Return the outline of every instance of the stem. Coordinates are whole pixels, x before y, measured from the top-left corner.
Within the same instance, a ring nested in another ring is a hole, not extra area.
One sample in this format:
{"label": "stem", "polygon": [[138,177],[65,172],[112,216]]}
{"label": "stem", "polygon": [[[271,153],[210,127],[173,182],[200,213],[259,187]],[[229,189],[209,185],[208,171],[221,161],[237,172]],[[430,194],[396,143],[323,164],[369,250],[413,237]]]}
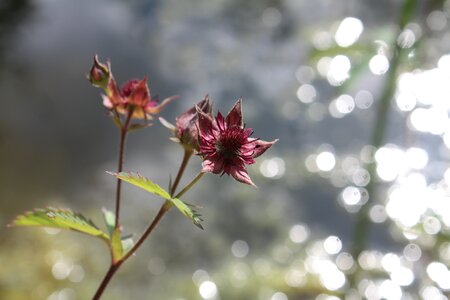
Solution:
{"label": "stem", "polygon": [[165,201],[165,202],[161,207],[158,213],[155,217],[152,222],[143,234],[132,248],[119,260],[117,264],[119,266],[124,262],[132,255],[134,254],[154,229],[165,214],[167,212],[168,212],[172,205],[169,201]]}
{"label": "stem", "polygon": [[[125,123],[121,128],[120,139],[119,153],[118,164],[117,172],[119,173],[122,171],[123,167],[124,159],[125,145],[126,137],[133,112],[133,110],[130,110],[127,115]],[[122,180],[117,178],[116,189],[115,212],[115,229],[119,228],[120,201],[121,199],[121,190]]]}
{"label": "stem", "polygon": [[114,265],[112,263],[109,269],[101,283],[94,296],[92,299],[92,300],[96,300],[100,299],[100,298],[111,279],[117,270],[118,270],[119,264]]}
{"label": "stem", "polygon": [[[390,68],[386,78],[386,82],[381,96],[375,121],[375,125],[372,134],[371,145],[378,149],[383,142],[385,136],[390,106],[392,100],[395,92],[397,75],[402,59],[405,54],[405,49],[401,48],[395,41],[391,44],[394,45],[394,55],[390,63]],[[373,162],[367,166],[371,179],[367,187],[367,191],[369,196],[369,201],[362,206],[356,217],[355,231],[353,237],[352,256],[357,259],[366,246],[369,234],[371,224],[368,213],[372,203],[376,197],[376,163]],[[411,19],[417,5],[417,0],[405,0],[402,9],[399,22],[401,32]],[[355,286],[356,277],[356,273],[349,277],[351,286]]]}
{"label": "stem", "polygon": [[194,185],[202,178],[205,173],[206,172],[201,171],[195,178],[182,189],[174,198],[179,198],[183,195]]}
{"label": "stem", "polygon": [[[98,300],[101,296],[112,278],[121,265],[137,251],[143,243],[153,231],[159,223],[163,216],[169,211],[172,206],[172,203],[166,200],[151,223],[136,243],[121,259],[116,262],[112,262],[110,267],[92,300]],[[180,166],[174,183],[170,189],[170,195],[173,196],[189,161],[193,153],[191,150],[185,150],[182,162]],[[176,197],[180,197],[186,192],[201,178],[204,173],[202,172],[194,178]],[[119,157],[120,157],[119,161],[123,159],[122,139],[125,140],[126,129],[128,128],[129,122],[127,117],[127,121],[122,129],[121,142],[121,149]],[[116,226],[118,223],[118,213],[116,213]],[[117,192],[120,194],[120,184]],[[116,212],[118,212],[117,207],[116,205]],[[119,162],[119,166],[121,169],[121,165]],[[118,197],[118,198],[120,202],[120,197]],[[117,204],[121,204],[118,201]]]}
{"label": "stem", "polygon": [[178,186],[182,176],[184,172],[189,160],[191,157],[193,153],[191,150],[186,150],[185,148],[183,159],[179,169],[177,175],[173,184],[170,188],[170,195],[173,196]]}

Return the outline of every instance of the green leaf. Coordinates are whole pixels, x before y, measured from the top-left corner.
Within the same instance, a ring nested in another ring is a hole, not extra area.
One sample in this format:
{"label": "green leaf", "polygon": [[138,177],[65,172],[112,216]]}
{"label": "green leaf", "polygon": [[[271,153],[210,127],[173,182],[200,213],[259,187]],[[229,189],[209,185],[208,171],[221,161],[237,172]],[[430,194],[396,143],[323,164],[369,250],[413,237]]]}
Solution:
{"label": "green leaf", "polygon": [[152,181],[140,175],[141,174],[124,172],[117,173],[107,172],[112,175],[113,175],[122,180],[129,183],[139,187],[149,192],[159,196],[165,199],[170,200],[171,198],[168,192],[166,191],[161,187],[157,184],[152,182]]}
{"label": "green leaf", "polygon": [[111,211],[110,211],[105,208],[102,209],[102,210],[105,223],[106,226],[109,234],[111,236],[113,235],[115,227],[115,214]]}
{"label": "green leaf", "polygon": [[180,212],[181,212],[192,221],[195,225],[201,229],[203,229],[203,226],[201,225],[202,219],[200,214],[194,210],[193,210],[185,203],[179,199],[177,198],[172,198],[174,199],[169,199],[175,207],[177,207]]}
{"label": "green leaf", "polygon": [[198,227],[202,229],[201,221],[203,221],[200,214],[193,210],[181,200],[177,198],[172,198],[167,191],[157,184],[139,174],[128,172],[115,173],[107,172],[112,175],[113,175],[122,180],[129,183],[139,187],[151,193],[159,196],[169,201],[182,213],[187,217]]}
{"label": "green leaf", "polygon": [[111,248],[113,260],[115,262],[119,261],[123,256],[123,249],[121,235],[121,231],[119,228],[115,228],[113,233],[111,237]]}
{"label": "green leaf", "polygon": [[73,212],[68,209],[60,209],[49,207],[45,209],[37,209],[25,213],[25,214],[17,216],[8,226],[12,227],[15,226],[37,226],[50,227],[64,229],[69,229],[87,234],[92,236],[99,237],[107,241],[109,240],[108,235],[99,229],[93,222],[82,215],[82,214]]}

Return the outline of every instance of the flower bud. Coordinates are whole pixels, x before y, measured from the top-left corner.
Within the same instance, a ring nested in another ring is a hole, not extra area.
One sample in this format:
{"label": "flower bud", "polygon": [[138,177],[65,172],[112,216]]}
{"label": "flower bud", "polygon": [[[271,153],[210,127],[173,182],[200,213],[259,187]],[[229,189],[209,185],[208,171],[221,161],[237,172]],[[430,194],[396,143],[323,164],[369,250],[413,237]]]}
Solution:
{"label": "flower bud", "polygon": [[197,151],[199,150],[198,137],[198,118],[197,109],[208,115],[211,115],[212,107],[208,94],[204,98],[204,99],[176,118],[176,125],[175,134],[178,139],[183,146],[187,149],[193,151],[193,150]]}
{"label": "flower bud", "polygon": [[87,76],[92,85],[105,89],[107,88],[111,75],[110,68],[108,63],[106,64],[100,63],[98,59],[98,55],[94,55],[94,62],[88,75]]}

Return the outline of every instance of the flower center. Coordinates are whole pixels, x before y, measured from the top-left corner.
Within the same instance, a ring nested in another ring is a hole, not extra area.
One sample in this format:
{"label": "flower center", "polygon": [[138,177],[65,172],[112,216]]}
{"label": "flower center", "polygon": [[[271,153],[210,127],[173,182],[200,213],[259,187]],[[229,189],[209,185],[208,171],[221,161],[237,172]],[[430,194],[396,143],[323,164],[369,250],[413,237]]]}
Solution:
{"label": "flower center", "polygon": [[137,79],[132,79],[128,81],[122,86],[121,92],[121,96],[123,97],[127,97],[130,96],[133,91],[135,90],[139,83],[139,80]]}
{"label": "flower center", "polygon": [[240,154],[240,150],[242,146],[246,141],[246,136],[245,138],[244,130],[238,127],[231,127],[226,129],[222,132],[221,132],[219,137],[216,142],[215,146],[217,151],[226,159],[233,158]]}

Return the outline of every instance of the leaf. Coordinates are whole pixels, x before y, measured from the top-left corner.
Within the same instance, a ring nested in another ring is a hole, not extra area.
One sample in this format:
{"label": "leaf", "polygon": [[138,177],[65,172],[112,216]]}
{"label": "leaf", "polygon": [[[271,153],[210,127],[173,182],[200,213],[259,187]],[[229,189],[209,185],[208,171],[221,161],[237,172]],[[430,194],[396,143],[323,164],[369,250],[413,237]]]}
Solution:
{"label": "leaf", "polygon": [[69,229],[97,237],[99,237],[107,241],[109,240],[108,235],[99,229],[93,222],[82,215],[82,214],[73,212],[68,209],[60,209],[49,207],[45,209],[37,209],[25,213],[25,214],[17,216],[8,226],[37,226],[50,227],[64,229]]}
{"label": "leaf", "polygon": [[139,187],[149,192],[159,196],[165,199],[170,200],[171,198],[168,192],[158,185],[150,180],[144,177],[139,174],[135,173],[122,172],[118,173],[106,172],[108,173],[115,176],[120,179],[124,181]]}
{"label": "leaf", "polygon": [[200,214],[194,210],[193,210],[185,203],[179,199],[177,198],[173,198],[171,199],[167,199],[176,207],[187,217],[198,227],[203,230],[203,226],[201,225],[202,219]]}
{"label": "leaf", "polygon": [[111,248],[113,261],[116,262],[120,260],[123,256],[123,249],[121,235],[121,231],[119,228],[115,228],[113,233],[111,237]]}
{"label": "leaf", "polygon": [[187,217],[198,227],[202,229],[201,221],[203,221],[200,214],[193,210],[181,200],[177,198],[172,198],[167,191],[166,191],[161,187],[147,178],[139,174],[123,172],[117,173],[107,172],[112,175],[113,175],[122,180],[129,183],[139,187],[149,192],[159,196],[169,201],[182,213]]}
{"label": "leaf", "polygon": [[105,224],[107,228],[109,235],[112,236],[114,232],[115,226],[115,214],[111,211],[110,211],[105,208],[102,209],[102,210],[104,218]]}

